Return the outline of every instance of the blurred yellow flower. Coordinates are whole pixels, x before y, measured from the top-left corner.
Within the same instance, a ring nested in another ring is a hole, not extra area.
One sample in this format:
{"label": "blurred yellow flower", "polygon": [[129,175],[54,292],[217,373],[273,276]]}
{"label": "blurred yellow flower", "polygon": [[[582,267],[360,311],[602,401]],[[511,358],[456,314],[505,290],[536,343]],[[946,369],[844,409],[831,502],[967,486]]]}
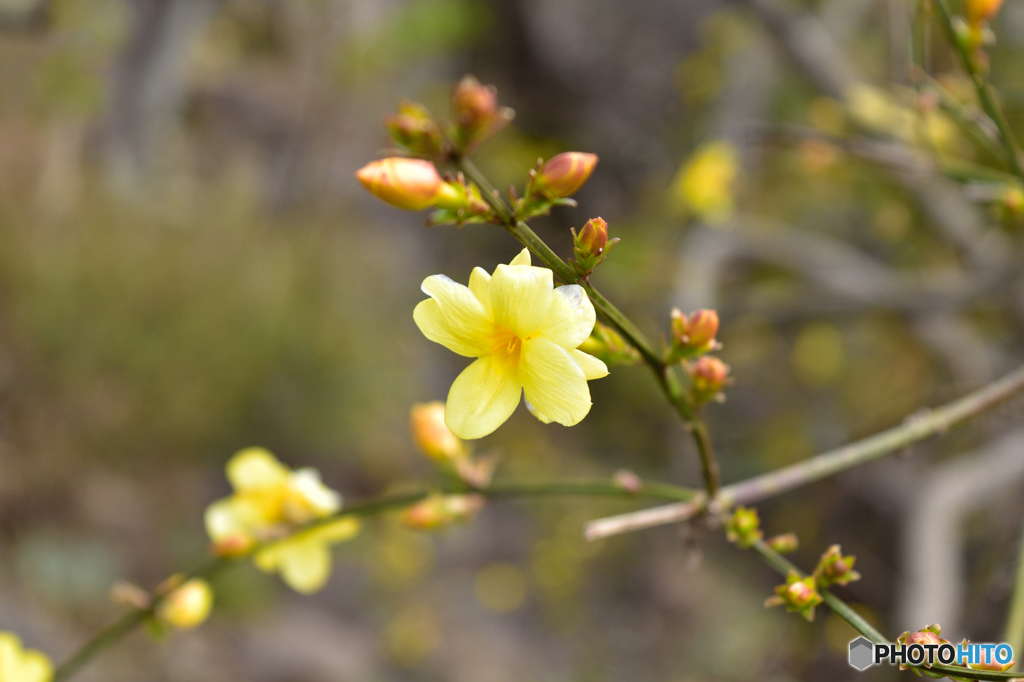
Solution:
{"label": "blurred yellow flower", "polygon": [[[191,629],[203,623],[208,617],[212,609],[213,601],[213,592],[208,582],[200,578],[194,578],[175,588],[161,600],[156,610],[156,614],[158,619],[180,629]],[[169,582],[180,582],[184,576],[176,576]]]}
{"label": "blurred yellow flower", "polygon": [[477,439],[492,432],[512,415],[523,391],[536,416],[546,423],[554,421],[567,426],[578,424],[591,409],[588,381],[608,375],[605,363],[576,349],[593,330],[597,318],[592,304],[580,285],[568,285],[554,289],[551,270],[532,266],[528,250],[524,249],[509,265],[498,265],[492,277],[479,267],[472,271],[468,288],[440,274],[426,278],[421,287],[431,298],[416,305],[413,318],[426,337],[461,355],[478,358],[457,377],[450,390],[445,411],[445,424],[461,439]]}
{"label": "blurred yellow flower", "polygon": [[23,649],[21,641],[15,634],[8,632],[0,632],[0,682],[48,682],[53,676],[53,666],[49,658],[39,651]]}
{"label": "blurred yellow flower", "polygon": [[261,448],[248,448],[237,453],[227,464],[227,475],[236,493],[207,507],[205,518],[206,526],[217,553],[230,555],[246,551],[260,541],[287,536],[258,551],[254,558],[257,567],[267,572],[278,571],[289,586],[302,593],[311,593],[321,588],[329,576],[331,568],[330,545],[354,537],[360,529],[356,518],[344,517],[291,535],[287,534],[304,524],[330,516],[341,509],[341,495],[324,486],[316,469],[308,468],[293,471],[281,463],[269,452]]}
{"label": "blurred yellow flower", "polygon": [[670,199],[672,208],[681,213],[690,213],[711,224],[721,224],[732,216],[734,209],[734,187],[739,171],[738,152],[732,144],[724,141],[713,141],[701,145],[682,166],[671,186]]}
{"label": "blurred yellow flower", "polygon": [[844,92],[844,100],[850,117],[860,126],[874,132],[886,134],[912,145],[937,147],[940,151],[949,151],[958,140],[955,124],[941,112],[931,111],[923,113],[901,104],[887,92],[879,88],[861,83],[855,83]]}

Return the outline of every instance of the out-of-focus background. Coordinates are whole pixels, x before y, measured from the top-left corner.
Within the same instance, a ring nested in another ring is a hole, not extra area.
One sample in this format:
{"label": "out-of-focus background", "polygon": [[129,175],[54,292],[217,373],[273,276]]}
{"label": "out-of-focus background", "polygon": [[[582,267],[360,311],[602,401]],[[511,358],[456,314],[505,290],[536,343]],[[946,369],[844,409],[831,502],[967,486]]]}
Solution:
{"label": "out-of-focus background", "polygon": [[[1018,218],[990,202],[998,188],[955,184],[900,156],[907,150],[993,163],[959,128],[925,109],[908,75],[915,58],[952,94],[972,96],[936,25],[914,29],[921,10],[911,0],[825,0],[777,6],[767,0],[730,3],[656,0],[4,0],[0,4],[0,626],[60,659],[118,613],[108,589],[123,578],[149,587],[200,560],[206,548],[201,511],[228,491],[222,466],[241,446],[265,445],[291,466],[318,466],[328,484],[355,500],[428,479],[432,471],[409,441],[408,410],[414,402],[442,398],[465,360],[422,338],[411,317],[423,277],[440,272],[465,282],[472,267],[507,262],[519,249],[503,232],[486,226],[424,228],[421,216],[385,207],[359,188],[352,173],[387,146],[380,120],[406,97],[444,114],[451,85],[466,72],[495,85],[518,118],[479,153],[478,163],[499,186],[521,181],[536,158],[568,149],[596,152],[601,160],[576,209],[560,208],[534,226],[563,257],[570,254],[569,227],[602,215],[622,241],[593,282],[654,337],[667,329],[669,308],[718,307],[723,317],[723,354],[736,380],[725,403],[707,409],[726,481],[737,480],[875,432],[996,378],[1024,357],[1024,287]],[[855,679],[844,654],[854,631],[823,608],[814,624],[761,605],[779,577],[711,532],[670,527],[587,545],[579,534],[585,520],[637,507],[635,503],[547,501],[491,503],[474,523],[436,536],[412,533],[388,516],[369,522],[360,538],[337,549],[337,571],[325,591],[306,598],[246,566],[216,581],[217,611],[204,627],[157,644],[138,633],[94,663],[81,680],[291,682],[406,680],[502,682]],[[1019,403],[909,452],[759,505],[768,533],[796,531],[802,543],[793,560],[807,567],[834,541],[856,556],[863,580],[837,591],[891,636],[938,620],[952,640],[1000,641],[1023,513]],[[595,408],[578,428],[542,425],[522,410],[478,448],[505,453],[499,476],[609,476],[618,469],[685,484],[700,484],[692,447],[643,367],[591,383]],[[726,140],[740,150],[733,211],[708,223],[683,207],[678,170],[708,140]],[[1014,127],[1024,133],[1024,3],[1009,0],[994,26],[991,70]],[[869,137],[885,147],[865,152],[822,141],[832,135]],[[895,670],[874,669],[870,679],[895,678]]]}

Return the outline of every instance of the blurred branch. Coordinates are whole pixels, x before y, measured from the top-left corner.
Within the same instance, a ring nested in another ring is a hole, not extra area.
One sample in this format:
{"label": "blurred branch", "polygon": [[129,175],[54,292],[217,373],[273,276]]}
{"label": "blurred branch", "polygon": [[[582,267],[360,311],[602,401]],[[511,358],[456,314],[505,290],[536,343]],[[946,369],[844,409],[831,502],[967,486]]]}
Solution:
{"label": "blurred branch", "polygon": [[584,535],[589,541],[670,523],[685,521],[706,510],[719,511],[740,504],[748,504],[774,496],[880,458],[935,435],[943,434],[951,428],[1000,405],[1024,389],[1024,366],[1001,379],[944,406],[912,415],[901,425],[854,443],[742,482],[725,486],[710,502],[700,495],[689,501],[596,520],[586,524]]}
{"label": "blurred branch", "polygon": [[22,11],[0,10],[0,33],[30,33],[42,31],[49,27],[51,20],[50,13],[54,0],[40,0],[31,7]]}
{"label": "blurred branch", "polygon": [[[354,503],[334,514],[314,521],[295,529],[293,535],[326,525],[344,517],[364,517],[407,507],[425,498],[433,492],[452,494],[472,492],[488,497],[551,495],[596,496],[615,498],[648,498],[678,500],[688,500],[704,494],[698,491],[670,484],[651,481],[641,481],[639,487],[631,489],[612,481],[537,480],[500,482],[484,488],[470,488],[462,486],[452,490],[416,492],[384,496]],[[101,652],[153,617],[165,594],[155,596],[149,607],[131,610],[99,632],[56,669],[51,682],[65,682]],[[291,536],[256,545],[242,554],[228,558],[217,558],[188,574],[181,582],[197,578],[208,579]]]}
{"label": "blurred branch", "polygon": [[[1010,644],[1015,652],[1024,652],[1024,524],[1022,529],[1015,582],[1005,629],[1003,641]],[[1019,660],[1015,667],[1018,671],[1022,668]]]}

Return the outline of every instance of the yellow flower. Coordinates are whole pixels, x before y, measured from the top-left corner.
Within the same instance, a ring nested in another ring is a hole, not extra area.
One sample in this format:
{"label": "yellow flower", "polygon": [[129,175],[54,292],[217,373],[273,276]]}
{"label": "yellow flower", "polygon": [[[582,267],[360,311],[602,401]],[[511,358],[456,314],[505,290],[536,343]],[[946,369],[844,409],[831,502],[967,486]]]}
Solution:
{"label": "yellow flower", "polygon": [[431,297],[416,306],[413,319],[426,337],[461,355],[478,358],[457,377],[450,390],[445,411],[445,423],[461,439],[477,439],[492,432],[512,415],[523,391],[536,416],[546,423],[553,421],[567,426],[579,423],[592,407],[587,381],[608,375],[605,363],[576,349],[595,327],[595,311],[582,287],[573,284],[554,289],[551,270],[531,266],[529,251],[525,249],[508,265],[498,265],[492,277],[479,267],[473,270],[467,288],[440,274],[426,278],[421,289]]}
{"label": "yellow flower", "polygon": [[341,509],[341,496],[323,484],[317,471],[311,467],[293,471],[281,463],[269,452],[261,448],[249,448],[236,454],[227,464],[227,475],[236,493],[212,504],[206,510],[205,523],[216,553],[228,555],[245,552],[260,541],[288,536],[256,552],[254,559],[257,566],[267,572],[279,571],[284,581],[297,592],[310,593],[319,590],[329,577],[331,566],[330,545],[354,537],[359,531],[358,519],[343,517],[292,535],[287,535],[306,523],[330,516]]}
{"label": "yellow flower", "polygon": [[49,682],[53,674],[53,666],[49,658],[39,651],[23,649],[20,639],[14,634],[9,632],[0,632],[0,682]]}
{"label": "yellow flower", "polygon": [[698,148],[682,167],[673,182],[671,190],[672,205],[678,211],[692,213],[708,223],[718,224],[730,219],[734,210],[734,185],[739,171],[738,154],[734,146],[724,140],[707,143]]}
{"label": "yellow flower", "polygon": [[[200,578],[194,578],[175,588],[161,600],[157,608],[157,616],[160,620],[180,629],[191,629],[203,623],[208,617],[212,609],[213,601],[213,592],[208,582]],[[180,582],[184,577],[179,575],[172,578],[170,582]]]}

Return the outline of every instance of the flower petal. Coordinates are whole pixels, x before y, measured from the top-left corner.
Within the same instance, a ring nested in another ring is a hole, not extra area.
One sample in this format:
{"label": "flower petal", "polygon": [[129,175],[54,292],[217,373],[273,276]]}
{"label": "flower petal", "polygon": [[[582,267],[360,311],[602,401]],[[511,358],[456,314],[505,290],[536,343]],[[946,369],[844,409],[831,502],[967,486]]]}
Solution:
{"label": "flower petal", "polygon": [[591,401],[584,371],[567,350],[546,339],[538,338],[524,342],[518,367],[518,374],[525,390],[526,398],[535,408],[536,412],[551,420],[567,426],[578,424],[590,410]]}
{"label": "flower petal", "polygon": [[609,371],[604,362],[593,356],[578,350],[574,349],[570,351],[570,355],[575,362],[581,367],[587,380],[599,379],[608,375]]}
{"label": "flower petal", "polygon": [[204,520],[207,532],[213,542],[234,538],[249,538],[255,529],[267,522],[267,518],[258,505],[247,499],[234,496],[214,501],[205,511]]}
{"label": "flower petal", "polygon": [[544,322],[551,307],[553,291],[552,270],[524,265],[498,265],[489,283],[489,290],[494,323],[509,330],[521,339],[525,339],[537,332]]}
{"label": "flower petal", "polygon": [[240,451],[231,458],[226,467],[227,477],[236,491],[263,490],[285,485],[291,472],[273,454],[263,448],[251,447]]}
{"label": "flower petal", "polygon": [[12,677],[13,682],[49,682],[53,674],[53,666],[51,662],[43,653],[33,650],[29,650],[24,653],[21,659],[20,671]]}
{"label": "flower petal", "polygon": [[[296,498],[297,506],[302,507],[301,511],[297,510],[298,514],[291,517],[296,519],[307,515],[311,518],[323,517],[335,512],[341,508],[342,499],[340,494],[329,488],[322,482],[319,471],[310,467],[306,467],[293,472],[290,477],[289,484],[290,491]],[[288,511],[290,501],[286,501],[286,515]]]}
{"label": "flower petal", "polygon": [[316,542],[328,544],[339,543],[352,539],[359,533],[361,526],[358,518],[351,516],[346,516],[302,533],[302,537]]}
{"label": "flower petal", "polygon": [[521,387],[513,364],[493,356],[477,359],[457,377],[450,390],[446,404],[445,421],[450,430],[462,439],[475,439],[490,434],[509,418],[519,403]]}
{"label": "flower petal", "polygon": [[332,559],[326,544],[300,536],[279,542],[257,553],[254,560],[258,568],[266,572],[279,571],[284,582],[297,592],[309,594],[319,590],[326,582],[330,574]]}
{"label": "flower petal", "polygon": [[528,248],[524,248],[509,264],[514,266],[521,265],[529,266],[532,265],[531,256]]}
{"label": "flower petal", "polygon": [[491,309],[489,290],[489,282],[491,278],[490,274],[480,267],[475,267],[471,273],[469,281],[469,288],[484,307],[489,316]]}
{"label": "flower petal", "polygon": [[430,340],[441,344],[458,354],[469,357],[478,357],[487,353],[485,341],[493,332],[493,325],[486,309],[469,288],[459,284],[443,275],[436,275],[426,278],[420,288],[432,298],[418,304],[414,310],[414,320],[424,335]]}
{"label": "flower petal", "polygon": [[584,290],[578,285],[566,285],[554,289],[551,304],[540,334],[540,338],[545,338],[567,349],[575,349],[591,334],[596,323],[596,314],[593,306]]}

